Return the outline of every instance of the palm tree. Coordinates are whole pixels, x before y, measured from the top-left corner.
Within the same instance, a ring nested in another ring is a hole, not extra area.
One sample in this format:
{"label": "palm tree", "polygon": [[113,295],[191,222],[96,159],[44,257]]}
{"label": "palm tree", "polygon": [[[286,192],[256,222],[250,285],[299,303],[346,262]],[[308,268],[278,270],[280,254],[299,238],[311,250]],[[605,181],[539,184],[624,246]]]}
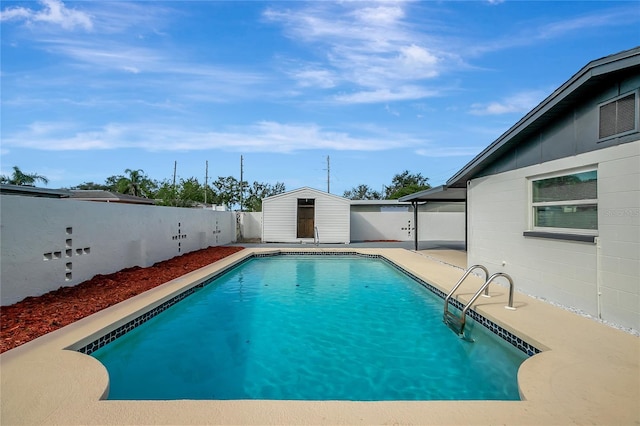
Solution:
{"label": "palm tree", "polygon": [[140,169],[136,170],[126,169],[125,172],[129,175],[121,182],[124,186],[124,193],[136,196],[143,196],[142,182],[144,177],[144,172]]}
{"label": "palm tree", "polygon": [[30,174],[26,174],[21,171],[19,167],[13,165],[13,172],[11,176],[6,176],[4,175],[0,176],[0,182],[15,185],[20,185],[33,186],[36,181],[41,181],[46,185],[49,181],[45,176],[39,175],[35,173]]}

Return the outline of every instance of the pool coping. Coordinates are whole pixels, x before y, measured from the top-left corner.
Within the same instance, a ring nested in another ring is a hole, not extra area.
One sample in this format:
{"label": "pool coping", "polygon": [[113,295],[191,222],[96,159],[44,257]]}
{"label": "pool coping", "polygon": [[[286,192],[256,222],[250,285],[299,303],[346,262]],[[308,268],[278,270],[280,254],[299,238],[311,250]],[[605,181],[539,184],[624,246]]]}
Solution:
{"label": "pool coping", "polygon": [[[382,256],[408,273],[447,293],[461,275],[460,270],[405,249],[332,249],[295,249],[253,248],[242,251],[0,355],[0,421],[4,424],[377,424],[395,423],[412,424],[481,424],[504,423],[533,424],[640,424],[640,338],[518,293],[514,297],[515,311],[506,310],[507,288],[491,284],[491,299],[478,299],[474,308],[479,314],[543,351],[525,361],[518,372],[519,388],[524,401],[397,401],[375,402],[341,401],[112,401],[100,400],[108,393],[108,376],[103,366],[96,360],[75,350],[105,334],[105,330],[133,319],[145,311],[253,255],[296,251],[349,252]],[[459,301],[465,302],[483,282],[472,275],[457,292]]]}

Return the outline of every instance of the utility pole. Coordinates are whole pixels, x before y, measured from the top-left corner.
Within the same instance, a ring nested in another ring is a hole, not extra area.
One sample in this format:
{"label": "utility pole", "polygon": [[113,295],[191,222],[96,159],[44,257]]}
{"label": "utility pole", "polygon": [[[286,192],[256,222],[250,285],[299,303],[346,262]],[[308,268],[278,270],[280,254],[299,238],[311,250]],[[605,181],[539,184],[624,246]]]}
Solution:
{"label": "utility pole", "polygon": [[330,158],[331,157],[327,156],[327,192],[330,193]]}
{"label": "utility pole", "polygon": [[174,161],[173,184],[173,190],[174,200],[174,204],[177,205],[176,183],[176,177],[177,165],[177,161],[178,160]]}
{"label": "utility pole", "polygon": [[204,203],[206,209],[207,202],[207,198],[208,180],[208,160],[206,160],[205,165],[205,179],[204,198]]}
{"label": "utility pole", "polygon": [[244,211],[243,210],[243,157],[241,154],[240,161],[240,208],[240,212]]}

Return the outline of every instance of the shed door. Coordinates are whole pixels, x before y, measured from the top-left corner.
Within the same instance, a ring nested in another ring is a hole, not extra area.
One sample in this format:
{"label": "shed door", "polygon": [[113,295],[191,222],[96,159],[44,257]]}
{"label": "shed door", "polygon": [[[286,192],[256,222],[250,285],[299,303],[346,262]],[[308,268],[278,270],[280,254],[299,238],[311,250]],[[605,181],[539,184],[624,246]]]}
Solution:
{"label": "shed door", "polygon": [[297,208],[297,238],[314,238],[314,228],[315,206],[315,199],[298,199]]}

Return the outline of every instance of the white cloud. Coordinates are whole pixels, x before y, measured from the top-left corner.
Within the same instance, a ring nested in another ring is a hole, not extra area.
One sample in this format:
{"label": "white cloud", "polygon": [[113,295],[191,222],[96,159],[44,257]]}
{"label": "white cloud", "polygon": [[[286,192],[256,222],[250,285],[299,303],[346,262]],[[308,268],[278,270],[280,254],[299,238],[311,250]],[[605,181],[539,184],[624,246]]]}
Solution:
{"label": "white cloud", "polygon": [[435,90],[431,90],[417,86],[403,86],[392,88],[381,88],[376,90],[366,91],[359,91],[347,94],[343,93],[334,96],[333,100],[338,103],[357,104],[376,103],[396,101],[412,100],[421,99],[438,96],[439,92]]}
{"label": "white cloud", "polygon": [[386,105],[385,106],[385,111],[391,115],[398,117],[400,116],[400,113],[398,111],[391,108],[390,108],[388,104]]}
{"label": "white cloud", "polygon": [[172,2],[163,3],[144,1],[126,1],[120,0],[116,2],[91,2],[91,8],[95,29],[101,33],[112,34],[125,33],[133,35],[139,39],[144,39],[148,36],[166,36],[165,30],[169,27],[172,20],[181,15],[181,11],[167,6]]}
{"label": "white cloud", "polygon": [[48,39],[49,50],[70,58],[77,62],[91,65],[99,68],[102,70],[117,70],[130,72],[151,71],[162,68],[164,64],[163,59],[160,53],[150,49],[140,48],[110,43],[97,43],[93,41],[78,40],[72,39]]}
{"label": "white cloud", "polygon": [[232,151],[282,153],[319,149],[328,150],[361,151],[376,151],[422,145],[424,141],[407,135],[389,133],[382,129],[370,128],[360,128],[357,136],[347,132],[327,129],[313,123],[281,123],[273,121],[261,121],[250,125],[232,128],[222,131],[202,131],[164,125],[160,123],[110,124],[91,129],[76,129],[72,123],[63,123],[35,122],[24,131],[11,135],[4,136],[3,143],[4,147],[17,147],[48,151],[78,151],[135,148],[150,151],[195,151],[217,149]]}
{"label": "white cloud", "polygon": [[558,38],[568,33],[578,33],[603,27],[611,27],[627,22],[637,22],[640,15],[637,3],[631,1],[630,5],[635,3],[634,10],[620,9],[612,9],[608,11],[600,11],[596,14],[587,14],[563,20],[551,22],[544,25],[537,29],[536,34],[536,38],[543,39]]}
{"label": "white cloud", "polygon": [[357,10],[353,13],[357,18],[358,21],[363,22],[372,22],[378,25],[393,25],[399,20],[405,17],[405,13],[398,2],[398,4],[383,4],[372,7],[365,7]]}
{"label": "white cloud", "polygon": [[[335,101],[356,103],[371,102],[383,102],[406,99],[417,99],[433,92],[419,87],[422,81],[435,78],[454,63],[460,62],[456,55],[439,47],[429,36],[423,28],[413,28],[406,18],[408,13],[404,2],[381,3],[359,2],[332,3],[314,2],[308,8],[283,10],[269,9],[264,12],[264,17],[271,22],[282,23],[285,32],[290,38],[309,46],[309,51],[318,54],[326,64],[323,76],[331,75],[331,85],[327,85],[327,80],[319,79],[315,81],[316,88],[341,88],[352,87],[352,94],[340,93],[332,97]],[[310,79],[305,64],[299,64],[300,70],[289,73],[304,86],[313,85],[314,81]],[[418,87],[411,95],[402,89],[403,86]]]}
{"label": "white cloud", "polygon": [[93,27],[92,17],[87,13],[73,9],[67,8],[61,0],[40,0],[39,3],[44,7],[40,10],[36,10],[23,7],[10,7],[3,10],[0,15],[0,21],[7,21],[14,20],[27,22],[28,24],[39,23],[45,23],[58,25],[67,30],[72,30],[79,27],[90,31]]}
{"label": "white cloud", "polygon": [[298,83],[299,87],[318,87],[324,89],[332,88],[336,86],[335,77],[330,70],[314,68],[307,68],[303,67],[292,71],[289,73]]}
{"label": "white cloud", "polygon": [[596,33],[604,28],[614,29],[621,26],[636,24],[640,21],[640,15],[638,11],[637,2],[622,2],[622,6],[605,10],[601,9],[593,13],[589,13],[564,19],[547,20],[543,25],[535,21],[520,23],[521,30],[507,33],[505,37],[498,38],[491,40],[478,40],[469,44],[463,49],[467,55],[481,55],[486,53],[539,44],[541,40],[565,39],[568,35],[577,36],[583,39],[587,33]]}
{"label": "white cloud", "polygon": [[406,69],[411,69],[415,73],[416,77],[420,76],[427,77],[435,77],[438,73],[437,66],[440,59],[426,49],[422,47],[412,44],[412,45],[400,48],[400,62],[403,63]]}
{"label": "white cloud", "polygon": [[542,91],[525,91],[500,100],[487,103],[476,103],[471,105],[469,112],[474,115],[500,115],[514,113],[525,113],[531,110],[542,101],[548,92]]}
{"label": "white cloud", "polygon": [[[82,69],[80,74],[75,71],[54,76],[50,74],[40,80],[38,85],[60,87],[66,86],[73,87],[81,83],[90,86],[105,75],[110,77],[99,82],[98,87],[106,87],[115,88],[126,84],[127,93],[134,93],[134,89],[145,91],[153,87],[154,92],[184,100],[223,102],[231,98],[238,99],[254,96],[259,93],[256,87],[267,82],[267,77],[259,73],[193,61],[168,51],[129,45],[116,41],[109,40],[50,37],[41,41],[46,44],[46,50],[67,58],[67,62],[70,67]],[[113,74],[146,74],[144,79],[113,78]],[[123,95],[120,99],[124,102],[128,97]],[[69,76],[73,76],[74,81],[69,81]],[[320,74],[314,78],[322,78]]]}
{"label": "white cloud", "polygon": [[429,148],[424,148],[416,150],[415,153],[420,156],[437,158],[446,157],[471,156],[478,153],[478,147],[454,147],[438,146],[434,146]]}

